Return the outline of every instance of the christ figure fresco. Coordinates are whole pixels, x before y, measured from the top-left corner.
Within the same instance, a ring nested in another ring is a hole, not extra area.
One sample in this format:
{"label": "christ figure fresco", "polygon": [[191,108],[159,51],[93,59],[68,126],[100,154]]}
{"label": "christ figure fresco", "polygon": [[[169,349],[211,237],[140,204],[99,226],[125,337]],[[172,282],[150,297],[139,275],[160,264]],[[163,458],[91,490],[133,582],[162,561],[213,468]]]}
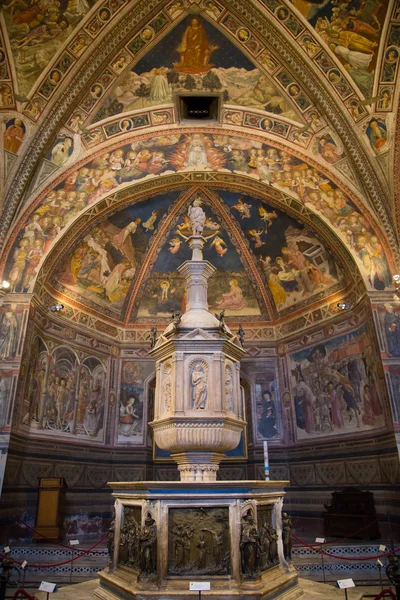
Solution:
{"label": "christ figure fresco", "polygon": [[205,30],[197,18],[192,18],[190,25],[186,28],[181,41],[177,49],[176,49],[180,56],[180,62],[173,65],[178,71],[188,73],[201,73],[209,71],[213,65],[209,63],[210,56],[219,47],[214,45],[209,44]]}

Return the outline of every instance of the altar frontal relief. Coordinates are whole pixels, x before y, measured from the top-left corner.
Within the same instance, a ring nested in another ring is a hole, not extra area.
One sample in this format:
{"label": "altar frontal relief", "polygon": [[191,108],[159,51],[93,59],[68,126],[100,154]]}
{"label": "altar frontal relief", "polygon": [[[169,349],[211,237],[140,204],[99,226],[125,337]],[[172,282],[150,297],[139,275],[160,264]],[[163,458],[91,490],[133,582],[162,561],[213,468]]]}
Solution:
{"label": "altar frontal relief", "polygon": [[290,355],[290,365],[292,385],[292,393],[295,411],[297,428],[297,436],[299,440],[337,435],[355,434],[384,426],[383,397],[377,373],[378,360],[368,326],[365,325],[353,332],[308,348]]}
{"label": "altar frontal relief", "polygon": [[229,518],[228,508],[198,508],[170,509],[168,526],[168,554],[169,558],[168,569],[168,575],[230,575]]}

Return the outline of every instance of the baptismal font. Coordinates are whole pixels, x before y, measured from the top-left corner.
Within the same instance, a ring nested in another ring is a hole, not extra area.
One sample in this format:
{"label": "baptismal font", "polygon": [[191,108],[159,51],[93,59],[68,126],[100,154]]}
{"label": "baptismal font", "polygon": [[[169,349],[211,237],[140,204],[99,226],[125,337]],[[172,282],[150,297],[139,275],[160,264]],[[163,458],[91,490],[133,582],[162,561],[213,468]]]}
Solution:
{"label": "baptismal font", "polygon": [[156,385],[154,418],[150,425],[153,429],[156,446],[169,453],[178,466],[181,481],[165,482],[113,482],[114,518],[109,533],[110,565],[100,575],[100,585],[94,594],[101,599],[143,598],[168,600],[191,597],[188,586],[191,581],[210,581],[211,594],[219,598],[249,598],[254,599],[283,598],[290,600],[300,597],[302,593],[297,583],[297,572],[286,560],[282,540],[282,509],[285,481],[217,481],[217,472],[226,452],[238,446],[245,426],[242,391],[240,385],[240,359],[244,356],[243,335],[233,334],[225,323],[223,313],[214,316],[208,309],[207,294],[208,280],[216,268],[203,258],[203,249],[207,240],[203,233],[206,217],[200,198],[195,198],[187,213],[191,224],[191,235],[185,238],[192,251],[192,259],[178,267],[186,282],[187,306],[184,314],[175,313],[170,324],[156,340],[153,335],[150,355],[156,360]]}

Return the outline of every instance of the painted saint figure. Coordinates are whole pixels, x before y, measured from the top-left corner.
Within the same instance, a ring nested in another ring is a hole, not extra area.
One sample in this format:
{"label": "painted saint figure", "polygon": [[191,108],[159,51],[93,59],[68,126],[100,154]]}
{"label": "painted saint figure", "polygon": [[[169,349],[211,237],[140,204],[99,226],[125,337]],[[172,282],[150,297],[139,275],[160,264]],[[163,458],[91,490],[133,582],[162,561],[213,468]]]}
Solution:
{"label": "painted saint figure", "polygon": [[193,408],[197,410],[198,409],[205,409],[208,395],[207,376],[202,366],[198,364],[192,372],[191,380],[193,388]]}
{"label": "painted saint figure", "polygon": [[176,50],[180,56],[180,63],[174,63],[174,67],[180,72],[193,73],[200,73],[208,71],[213,65],[209,64],[210,55],[219,48],[209,44],[205,30],[197,18],[193,18],[190,24],[186,29],[183,35],[181,42]]}
{"label": "painted saint figure", "polygon": [[168,84],[166,77],[162,70],[157,67],[154,71],[154,75],[152,80],[150,84],[150,93],[149,97],[150,101],[156,103],[165,101],[170,95]]}
{"label": "painted saint figure", "polygon": [[14,153],[17,153],[22,143],[25,133],[25,129],[23,123],[20,119],[15,119],[7,128],[4,134],[4,149]]}

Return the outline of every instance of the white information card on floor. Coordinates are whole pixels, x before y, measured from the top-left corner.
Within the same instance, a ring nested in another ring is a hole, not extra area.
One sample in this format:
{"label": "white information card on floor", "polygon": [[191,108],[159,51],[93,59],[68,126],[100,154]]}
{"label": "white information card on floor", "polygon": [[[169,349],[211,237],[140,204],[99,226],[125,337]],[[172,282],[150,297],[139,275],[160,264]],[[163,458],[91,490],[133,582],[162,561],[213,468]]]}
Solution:
{"label": "white information card on floor", "polygon": [[53,593],[58,591],[57,584],[49,582],[42,581],[39,587],[39,591],[43,591],[49,593]]}
{"label": "white information card on floor", "polygon": [[189,586],[190,591],[208,591],[211,589],[210,582],[190,582],[190,588]]}
{"label": "white information card on floor", "polygon": [[337,583],[339,588],[341,589],[345,589],[355,587],[355,583],[354,583],[353,579],[345,579],[341,580],[338,580]]}

